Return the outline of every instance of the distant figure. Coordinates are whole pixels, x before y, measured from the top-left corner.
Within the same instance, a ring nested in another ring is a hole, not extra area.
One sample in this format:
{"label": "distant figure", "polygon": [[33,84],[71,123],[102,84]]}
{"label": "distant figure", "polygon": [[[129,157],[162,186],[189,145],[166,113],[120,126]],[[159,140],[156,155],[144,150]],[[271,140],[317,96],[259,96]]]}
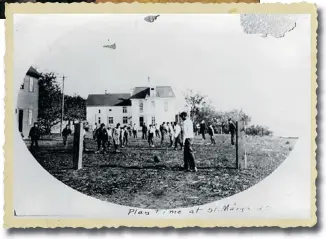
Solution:
{"label": "distant figure", "polygon": [[130,125],[127,126],[127,131],[128,131],[130,138],[132,136],[132,132],[131,127]]}
{"label": "distant figure", "polygon": [[165,122],[163,122],[160,126],[161,140],[161,145],[162,145],[164,141],[165,135],[167,132],[165,124]]}
{"label": "distant figure", "polygon": [[229,130],[231,134],[231,143],[232,145],[236,144],[234,142],[234,138],[236,130],[236,126],[234,122],[233,122],[231,118],[228,119],[229,126]]}
{"label": "distant figure", "polygon": [[200,126],[199,122],[196,126],[196,134],[198,137],[200,130]]}
{"label": "distant figure", "polygon": [[137,133],[138,129],[136,125],[136,124],[135,122],[132,130],[133,132],[133,137],[136,138],[137,138]]}
{"label": "distant figure", "polygon": [[109,128],[108,126],[106,130],[108,135],[107,148],[109,149],[111,145],[112,135],[112,129],[109,125]]}
{"label": "distant figure", "polygon": [[120,137],[120,123],[118,123],[114,129],[113,127],[112,133],[114,148],[115,152],[118,152],[119,143],[120,139],[119,141]]}
{"label": "distant figure", "polygon": [[38,126],[38,124],[39,123],[35,122],[33,127],[30,129],[29,136],[31,139],[31,144],[30,149],[34,149],[34,146],[36,149],[39,148],[38,141],[40,138],[40,130]]}
{"label": "distant figure", "polygon": [[160,128],[157,124],[156,122],[155,127],[155,134],[157,138],[160,138]]}
{"label": "distant figure", "polygon": [[216,144],[216,142],[214,138],[214,130],[212,124],[210,124],[210,126],[208,128],[208,132],[210,136],[211,142],[211,144]]}
{"label": "distant figure", "polygon": [[89,126],[88,124],[84,124],[83,129],[83,136],[82,134],[83,138],[83,152],[87,152],[86,143],[86,134],[89,130]]}
{"label": "distant figure", "polygon": [[124,146],[128,146],[128,138],[129,134],[127,126],[124,126],[123,135],[123,144]]}
{"label": "distant figure", "polygon": [[185,171],[187,171],[191,170],[197,173],[197,169],[195,165],[195,159],[192,147],[192,141],[194,137],[193,126],[193,122],[189,119],[187,113],[183,111],[180,115],[180,117],[183,121],[183,130],[182,128],[183,135],[184,155],[184,167]]}
{"label": "distant figure", "polygon": [[181,128],[179,124],[178,125],[176,121],[174,124],[174,139],[175,137],[174,145],[174,149],[177,150],[178,143],[181,147],[181,151],[183,147],[182,141],[182,137]]}
{"label": "distant figure", "polygon": [[68,136],[72,134],[72,132],[70,128],[70,126],[68,123],[64,129],[63,128],[62,135],[63,141],[63,145],[66,146],[67,142],[67,140]]}
{"label": "distant figure", "polygon": [[101,149],[102,146],[102,151],[104,154],[107,150],[106,145],[107,147],[108,138],[108,134],[104,124],[103,122],[100,126],[99,130],[98,128],[97,138],[98,136],[97,141],[98,149],[97,153],[99,153]]}
{"label": "distant figure", "polygon": [[145,123],[143,123],[142,130],[142,139],[148,140],[147,139],[147,131],[148,131],[147,127]]}
{"label": "distant figure", "polygon": [[120,134],[119,138],[120,146],[122,149],[124,146],[123,141],[124,135],[124,131],[125,131],[124,127],[120,127]]}
{"label": "distant figure", "polygon": [[97,140],[97,135],[98,125],[96,122],[95,125],[93,127],[93,138],[96,142]]}
{"label": "distant figure", "polygon": [[205,140],[206,139],[205,135],[206,131],[206,125],[204,120],[203,120],[200,125],[200,134],[202,135],[202,139]]}
{"label": "distant figure", "polygon": [[154,125],[150,125],[149,127],[148,142],[150,147],[154,147],[154,143],[153,140],[155,132],[155,129]]}
{"label": "distant figure", "polygon": [[172,124],[172,122],[170,125],[169,121],[167,124],[169,137],[170,141],[170,143],[169,147],[173,147],[174,134],[174,130]]}

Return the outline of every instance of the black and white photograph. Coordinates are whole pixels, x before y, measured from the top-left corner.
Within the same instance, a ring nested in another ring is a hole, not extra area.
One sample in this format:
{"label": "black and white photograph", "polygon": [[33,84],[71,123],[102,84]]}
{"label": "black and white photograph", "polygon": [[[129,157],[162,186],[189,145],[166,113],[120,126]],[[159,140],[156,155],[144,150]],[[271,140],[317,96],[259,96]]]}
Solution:
{"label": "black and white photograph", "polygon": [[13,14],[13,56],[14,106],[12,115],[13,127],[14,182],[13,191],[13,216],[18,217],[54,217],[147,218],[260,219],[290,219],[313,220],[312,208],[313,150],[315,99],[315,84],[312,45],[312,27],[315,21],[311,5],[307,4],[307,12],[290,14],[287,7],[284,14],[267,13],[207,14],[154,12],[150,13],[54,14]]}

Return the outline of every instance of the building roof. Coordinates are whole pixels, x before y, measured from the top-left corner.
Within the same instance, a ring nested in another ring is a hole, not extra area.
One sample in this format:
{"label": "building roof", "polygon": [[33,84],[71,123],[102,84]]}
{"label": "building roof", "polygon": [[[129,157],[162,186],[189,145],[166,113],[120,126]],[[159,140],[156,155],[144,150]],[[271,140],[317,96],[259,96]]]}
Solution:
{"label": "building roof", "polygon": [[27,72],[26,75],[28,75],[34,77],[39,78],[41,75],[35,68],[31,66]]}
{"label": "building roof", "polygon": [[131,106],[131,102],[129,98],[130,98],[131,94],[125,93],[117,93],[111,94],[107,93],[109,94],[92,94],[88,95],[87,102],[86,101],[87,106]]}
{"label": "building roof", "polygon": [[[174,98],[175,96],[171,86],[156,86],[156,97],[163,98]],[[145,99],[146,95],[149,95],[150,89],[149,87],[135,87],[132,95],[131,99]]]}

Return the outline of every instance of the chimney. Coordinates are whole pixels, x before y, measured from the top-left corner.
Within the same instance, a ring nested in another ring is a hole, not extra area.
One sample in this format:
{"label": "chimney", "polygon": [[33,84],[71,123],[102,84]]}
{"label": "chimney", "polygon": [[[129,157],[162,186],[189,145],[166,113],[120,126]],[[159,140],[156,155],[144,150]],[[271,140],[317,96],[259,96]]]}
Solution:
{"label": "chimney", "polygon": [[151,83],[150,77],[148,77],[148,84],[150,97],[155,97],[156,96],[155,89],[155,88]]}
{"label": "chimney", "polygon": [[107,90],[105,90],[105,94],[107,94]]}

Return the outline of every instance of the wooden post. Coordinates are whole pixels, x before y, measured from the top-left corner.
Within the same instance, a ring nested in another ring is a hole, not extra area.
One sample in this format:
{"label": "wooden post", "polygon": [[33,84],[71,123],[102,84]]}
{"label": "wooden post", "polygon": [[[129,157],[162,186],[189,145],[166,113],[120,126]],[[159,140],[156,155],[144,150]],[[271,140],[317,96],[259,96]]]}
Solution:
{"label": "wooden post", "polygon": [[236,165],[237,169],[246,169],[247,167],[247,159],[245,145],[246,138],[245,131],[245,124],[243,120],[236,122]]}
{"label": "wooden post", "polygon": [[74,133],[73,152],[73,165],[74,169],[78,169],[77,170],[82,168],[82,162],[83,144],[83,123],[76,123],[74,127],[75,132]]}

